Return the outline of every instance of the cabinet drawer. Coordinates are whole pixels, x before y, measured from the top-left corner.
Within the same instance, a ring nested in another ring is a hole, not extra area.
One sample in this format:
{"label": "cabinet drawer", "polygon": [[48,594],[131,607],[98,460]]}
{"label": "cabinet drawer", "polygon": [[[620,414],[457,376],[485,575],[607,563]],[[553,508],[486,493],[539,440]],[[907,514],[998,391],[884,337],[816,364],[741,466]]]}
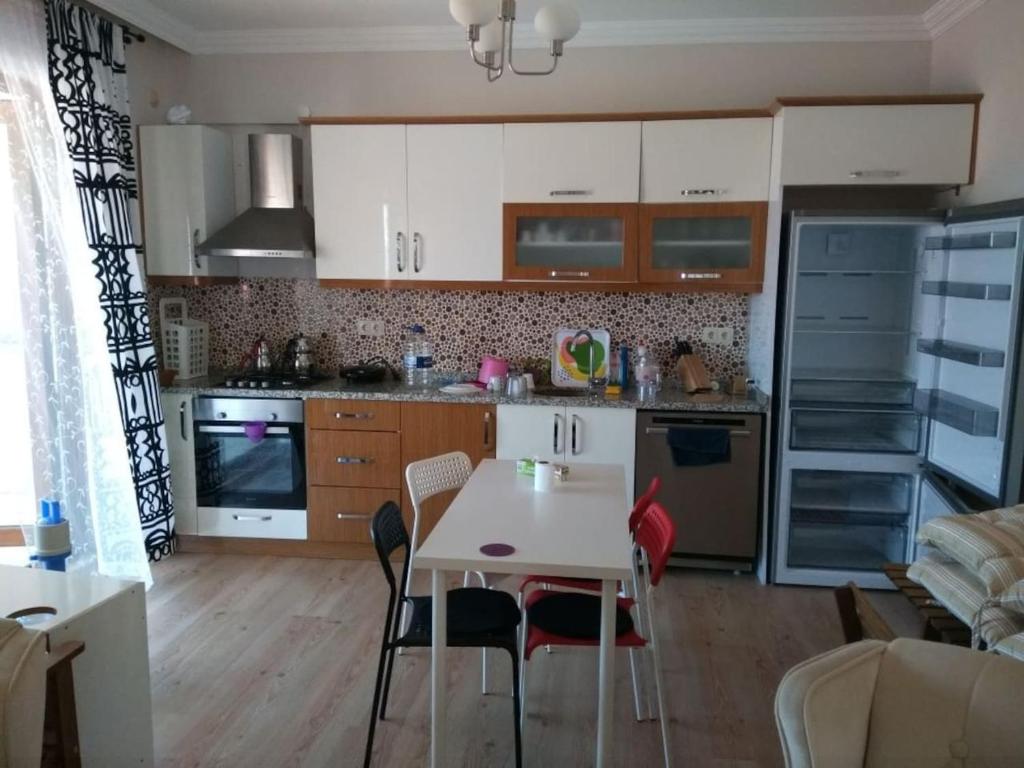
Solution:
{"label": "cabinet drawer", "polygon": [[308,400],[306,404],[306,418],[310,429],[377,431],[398,431],[400,423],[400,403],[378,402],[359,400]]}
{"label": "cabinet drawer", "polygon": [[236,537],[241,538],[306,539],[306,512],[301,510],[234,509],[199,507],[198,512],[198,535],[203,536]]}
{"label": "cabinet drawer", "polygon": [[396,490],[369,488],[345,488],[312,486],[309,490],[308,507],[308,527],[310,541],[320,541],[361,543],[371,543],[370,524],[373,516],[384,503],[390,500],[399,503],[399,494]]}
{"label": "cabinet drawer", "polygon": [[400,435],[396,433],[318,430],[310,430],[308,448],[310,485],[355,487],[360,488],[387,488],[400,489],[401,482]]}

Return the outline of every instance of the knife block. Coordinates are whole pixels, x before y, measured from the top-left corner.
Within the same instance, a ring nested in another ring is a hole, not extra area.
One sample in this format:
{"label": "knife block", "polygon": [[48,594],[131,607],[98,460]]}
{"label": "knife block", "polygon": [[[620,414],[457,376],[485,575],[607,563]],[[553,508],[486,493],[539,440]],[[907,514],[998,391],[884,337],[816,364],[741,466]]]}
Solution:
{"label": "knife block", "polygon": [[677,364],[677,372],[684,391],[691,394],[695,392],[711,390],[712,385],[702,360],[696,354],[684,354],[679,357]]}

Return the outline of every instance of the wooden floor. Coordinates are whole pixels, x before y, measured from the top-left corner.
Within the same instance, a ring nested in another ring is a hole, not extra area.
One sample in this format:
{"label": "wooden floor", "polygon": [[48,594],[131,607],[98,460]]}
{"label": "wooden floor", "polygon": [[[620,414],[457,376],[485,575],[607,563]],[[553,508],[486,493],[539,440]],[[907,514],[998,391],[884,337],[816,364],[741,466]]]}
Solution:
{"label": "wooden floor", "polygon": [[[161,766],[361,766],[386,596],[378,563],[315,559],[180,554],[154,566],[156,585],[147,595],[157,764]],[[672,570],[659,588],[658,604],[675,764],[689,768],[782,765],[771,705],[776,685],[789,666],[843,642],[830,589],[759,586],[750,576]],[[530,688],[524,746],[525,764],[533,766],[587,766],[593,764],[597,669],[594,651],[558,650],[528,662]],[[480,696],[478,650],[450,651],[449,745],[451,766],[513,766],[510,670],[507,656],[493,651],[489,667],[493,694]],[[416,651],[396,660],[389,720],[378,727],[374,766],[426,766],[429,743],[429,652]],[[660,765],[659,724],[634,722],[626,653],[616,655],[616,766]],[[898,595],[874,595],[884,612],[899,612]],[[413,591],[427,591],[427,577],[419,574]]]}

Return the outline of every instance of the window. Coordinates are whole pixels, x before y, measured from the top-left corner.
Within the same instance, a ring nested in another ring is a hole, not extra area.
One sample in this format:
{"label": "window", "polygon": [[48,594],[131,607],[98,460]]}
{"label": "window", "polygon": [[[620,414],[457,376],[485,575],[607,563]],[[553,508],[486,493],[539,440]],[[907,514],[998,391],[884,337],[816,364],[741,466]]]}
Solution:
{"label": "window", "polygon": [[21,535],[17,526],[33,521],[36,503],[25,371],[26,364],[16,250],[17,246],[14,223],[14,190],[7,125],[13,121],[13,111],[0,93],[0,367],[0,401],[5,405],[4,438],[0,446],[0,458],[3,462],[3,470],[0,474],[0,545],[21,544]]}

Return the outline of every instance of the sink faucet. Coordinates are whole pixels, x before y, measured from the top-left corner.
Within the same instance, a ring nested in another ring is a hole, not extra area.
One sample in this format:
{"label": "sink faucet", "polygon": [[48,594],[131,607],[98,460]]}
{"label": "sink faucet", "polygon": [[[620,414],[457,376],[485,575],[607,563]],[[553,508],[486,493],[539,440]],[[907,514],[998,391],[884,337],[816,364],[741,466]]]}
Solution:
{"label": "sink faucet", "polygon": [[569,347],[569,352],[574,352],[581,338],[585,338],[589,344],[588,387],[593,388],[600,383],[596,376],[596,372],[594,369],[594,354],[595,342],[590,330],[582,329],[575,332],[572,337]]}

